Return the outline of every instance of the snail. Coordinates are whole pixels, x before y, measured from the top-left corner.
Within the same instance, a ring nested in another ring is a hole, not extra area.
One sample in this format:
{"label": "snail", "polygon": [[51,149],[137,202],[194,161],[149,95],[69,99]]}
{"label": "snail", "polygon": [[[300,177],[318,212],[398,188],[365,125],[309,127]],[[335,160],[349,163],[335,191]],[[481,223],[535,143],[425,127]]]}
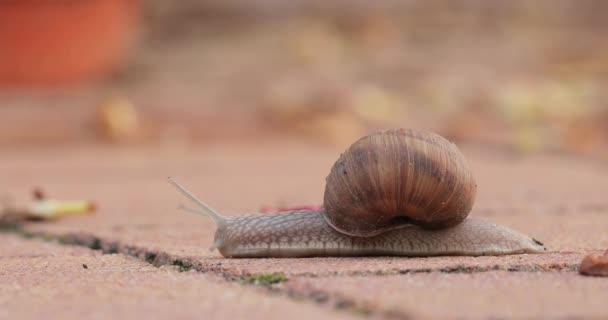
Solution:
{"label": "snail", "polygon": [[347,149],[334,164],[326,180],[323,208],[319,210],[297,210],[268,214],[250,214],[238,216],[224,216],[201,201],[173,179],[168,179],[181,192],[197,204],[199,208],[179,207],[185,210],[209,216],[216,224],[214,245],[224,257],[299,257],[322,256],[384,256],[499,255],[526,253],[540,253],[546,250],[541,242],[507,227],[482,220],[466,218],[473,206],[477,186],[466,160],[455,145],[437,134],[407,129],[393,129],[373,133],[358,140]]}

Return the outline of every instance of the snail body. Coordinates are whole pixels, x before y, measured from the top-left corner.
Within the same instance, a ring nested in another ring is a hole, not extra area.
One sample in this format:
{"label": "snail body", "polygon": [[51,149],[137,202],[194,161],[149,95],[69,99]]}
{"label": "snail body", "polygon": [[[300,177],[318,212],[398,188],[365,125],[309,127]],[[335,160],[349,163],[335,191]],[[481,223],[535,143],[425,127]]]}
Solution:
{"label": "snail body", "polygon": [[305,210],[301,211],[291,211],[273,214],[258,214],[246,215],[230,218],[216,230],[214,245],[224,257],[300,257],[323,256],[417,256],[462,255],[474,256],[487,255],[499,255],[521,253],[533,253],[543,251],[542,244],[522,234],[503,226],[477,219],[467,219],[453,227],[439,230],[427,230],[414,226],[405,227],[391,230],[372,237],[353,237],[336,231],[325,222],[322,210]]}
{"label": "snail body", "polygon": [[342,154],[327,177],[323,210],[298,210],[269,214],[249,214],[233,217],[223,216],[198,199],[174,180],[170,180],[180,191],[198,205],[196,209],[181,207],[189,211],[206,214],[213,219],[217,227],[213,246],[225,257],[299,257],[322,256],[376,256],[381,255],[414,256],[465,255],[471,256],[528,253],[540,253],[546,250],[541,242],[507,227],[477,219],[465,219],[473,206],[476,190],[476,184],[466,161],[455,145],[435,134],[403,129],[378,132],[362,138]]}

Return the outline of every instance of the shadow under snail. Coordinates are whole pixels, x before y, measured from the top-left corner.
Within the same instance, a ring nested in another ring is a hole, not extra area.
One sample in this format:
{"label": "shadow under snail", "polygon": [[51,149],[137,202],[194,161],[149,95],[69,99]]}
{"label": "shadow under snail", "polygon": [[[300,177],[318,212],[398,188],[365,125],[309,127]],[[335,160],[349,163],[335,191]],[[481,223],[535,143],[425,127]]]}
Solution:
{"label": "shadow under snail", "polygon": [[408,129],[394,129],[374,133],[360,139],[350,146],[334,164],[326,180],[323,209],[286,211],[272,214],[250,214],[232,217],[222,215],[198,199],[173,179],[168,180],[198,205],[197,209],[180,207],[185,210],[208,215],[217,224],[214,245],[224,257],[299,257],[322,256],[381,256],[500,255],[524,253],[539,253],[547,251],[541,242],[504,226],[477,219],[466,219],[473,206],[477,186],[466,160],[454,144],[436,134]]}

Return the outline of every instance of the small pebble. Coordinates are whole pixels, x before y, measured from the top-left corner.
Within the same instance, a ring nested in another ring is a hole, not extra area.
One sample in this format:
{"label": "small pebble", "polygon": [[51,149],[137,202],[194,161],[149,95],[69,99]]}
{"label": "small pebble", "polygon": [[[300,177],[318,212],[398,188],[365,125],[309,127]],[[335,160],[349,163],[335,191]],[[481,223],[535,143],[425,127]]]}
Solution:
{"label": "small pebble", "polygon": [[582,262],[579,268],[579,273],[585,275],[591,276],[595,276],[608,277],[608,249],[603,255],[599,254],[590,254],[585,257]]}

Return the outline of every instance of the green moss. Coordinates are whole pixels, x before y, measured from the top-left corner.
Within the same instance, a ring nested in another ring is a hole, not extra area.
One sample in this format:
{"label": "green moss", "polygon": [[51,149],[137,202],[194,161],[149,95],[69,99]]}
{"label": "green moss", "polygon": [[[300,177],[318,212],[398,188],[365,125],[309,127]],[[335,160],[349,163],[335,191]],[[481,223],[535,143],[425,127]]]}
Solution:
{"label": "green moss", "polygon": [[363,307],[356,307],[352,309],[352,313],[356,316],[364,317],[368,317],[372,315],[372,313],[373,313],[371,309]]}
{"label": "green moss", "polygon": [[99,239],[94,239],[90,245],[89,246],[90,249],[95,250],[101,250],[102,248],[101,244],[101,240]]}
{"label": "green moss", "polygon": [[154,262],[156,258],[156,254],[148,252],[148,253],[145,254],[145,261],[151,264],[153,264],[153,262]]}
{"label": "green moss", "polygon": [[241,284],[249,284],[263,286],[269,286],[273,284],[279,283],[287,280],[286,274],[279,272],[274,273],[263,273],[255,274],[247,276],[241,279]]}
{"label": "green moss", "polygon": [[22,228],[19,224],[10,223],[6,223],[2,222],[4,223],[0,223],[0,232],[11,233],[19,234],[21,233],[23,229]]}
{"label": "green moss", "polygon": [[186,262],[180,260],[176,260],[171,264],[178,267],[179,272],[186,272],[191,270],[193,266],[190,264]]}
{"label": "green moss", "polygon": [[119,247],[118,243],[110,243],[105,247],[104,252],[106,254],[115,254],[119,253]]}
{"label": "green moss", "polygon": [[27,239],[36,239],[49,242],[60,241],[61,237],[46,233],[27,230],[22,227],[21,225],[17,224],[0,224],[0,232],[13,233]]}

